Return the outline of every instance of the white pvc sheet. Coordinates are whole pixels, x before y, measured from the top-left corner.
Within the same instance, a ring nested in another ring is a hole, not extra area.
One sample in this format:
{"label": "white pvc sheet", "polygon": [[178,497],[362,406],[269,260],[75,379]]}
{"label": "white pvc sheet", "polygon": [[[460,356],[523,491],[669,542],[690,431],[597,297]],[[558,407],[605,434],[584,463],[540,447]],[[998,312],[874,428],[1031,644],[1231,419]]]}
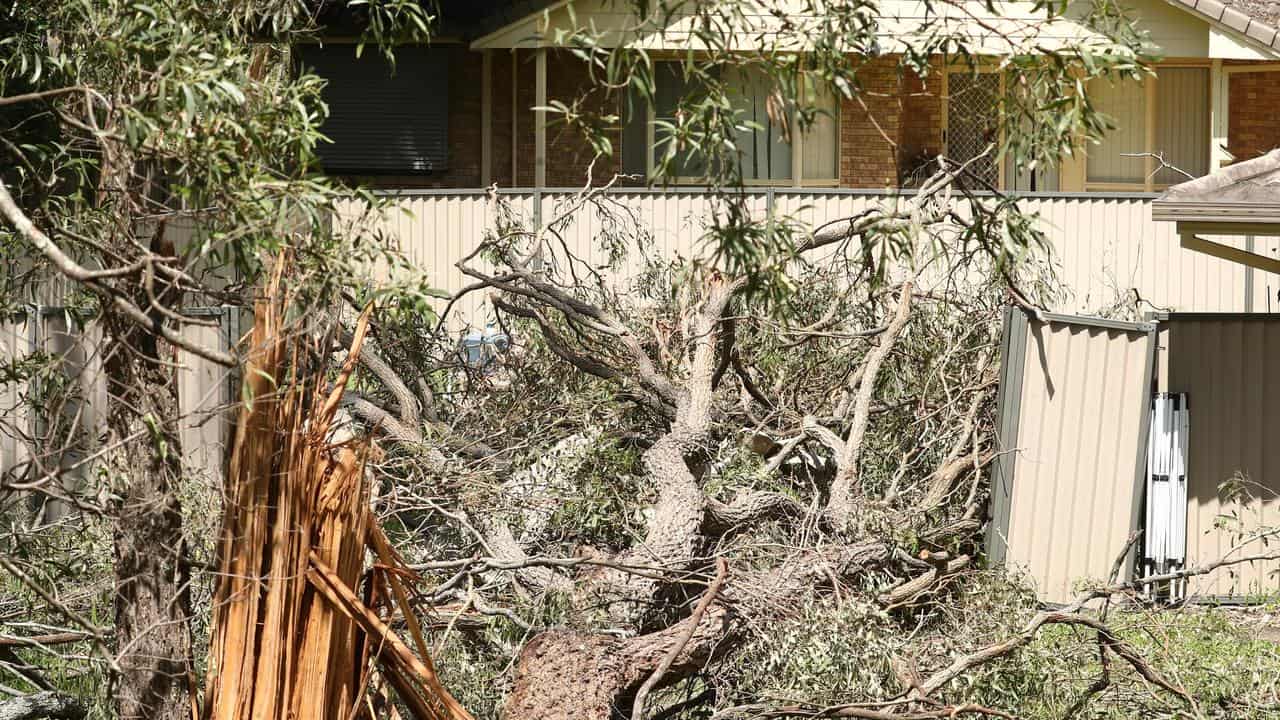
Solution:
{"label": "white pvc sheet", "polygon": [[1159,393],[1153,399],[1150,429],[1146,489],[1147,502],[1144,558],[1150,569],[1158,573],[1169,569],[1166,563],[1179,564],[1185,562],[1187,505],[1187,465],[1189,422],[1188,398],[1186,394]]}

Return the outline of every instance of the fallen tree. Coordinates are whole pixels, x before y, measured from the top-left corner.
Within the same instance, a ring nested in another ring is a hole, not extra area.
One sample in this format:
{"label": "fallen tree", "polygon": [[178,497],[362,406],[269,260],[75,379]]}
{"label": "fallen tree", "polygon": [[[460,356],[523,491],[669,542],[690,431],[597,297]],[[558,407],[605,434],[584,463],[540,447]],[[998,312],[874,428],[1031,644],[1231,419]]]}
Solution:
{"label": "fallen tree", "polygon": [[85,709],[77,699],[52,691],[46,691],[10,698],[0,702],[0,720],[39,720],[47,718],[54,720],[80,720],[85,717]]}

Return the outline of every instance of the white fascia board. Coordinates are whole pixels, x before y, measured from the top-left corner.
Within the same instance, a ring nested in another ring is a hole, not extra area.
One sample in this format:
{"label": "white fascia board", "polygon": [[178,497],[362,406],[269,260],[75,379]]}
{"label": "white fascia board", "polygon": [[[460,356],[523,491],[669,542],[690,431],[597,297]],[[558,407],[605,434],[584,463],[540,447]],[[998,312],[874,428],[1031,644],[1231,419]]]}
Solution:
{"label": "white fascia board", "polygon": [[545,45],[543,38],[548,18],[570,4],[573,0],[562,0],[501,27],[473,41],[470,45],[471,50],[526,48],[539,47]]}

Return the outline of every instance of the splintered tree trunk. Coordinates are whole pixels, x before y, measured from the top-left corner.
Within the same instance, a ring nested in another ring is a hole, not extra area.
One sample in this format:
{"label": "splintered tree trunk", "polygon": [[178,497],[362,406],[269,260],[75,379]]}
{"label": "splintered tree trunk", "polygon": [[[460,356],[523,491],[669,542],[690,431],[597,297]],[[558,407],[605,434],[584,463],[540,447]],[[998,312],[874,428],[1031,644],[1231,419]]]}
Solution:
{"label": "splintered tree trunk", "polygon": [[190,664],[189,609],[181,511],[177,491],[181,473],[181,448],[178,428],[179,406],[172,351],[152,335],[120,318],[106,317],[108,345],[105,367],[109,389],[108,422],[109,444],[121,443],[112,460],[114,492],[115,632],[120,672],[114,679],[113,691],[119,720],[190,720],[189,677]]}

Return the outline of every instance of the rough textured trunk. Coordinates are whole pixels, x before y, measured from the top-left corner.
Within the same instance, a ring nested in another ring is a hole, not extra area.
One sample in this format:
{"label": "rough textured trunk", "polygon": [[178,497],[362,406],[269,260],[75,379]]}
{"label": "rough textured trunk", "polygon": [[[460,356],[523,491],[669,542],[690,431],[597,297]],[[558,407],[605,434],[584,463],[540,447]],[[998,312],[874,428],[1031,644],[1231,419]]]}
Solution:
{"label": "rough textured trunk", "polygon": [[85,710],[76,699],[54,692],[40,692],[11,698],[0,703],[0,720],[35,720],[43,718],[53,718],[59,720],[79,720],[85,716]]}
{"label": "rough textured trunk", "polygon": [[[667,572],[678,572],[687,568],[694,560],[702,538],[701,529],[706,513],[707,499],[686,459],[700,451],[710,432],[714,397],[714,379],[722,319],[729,301],[742,284],[717,277],[710,280],[706,299],[690,319],[687,332],[691,347],[684,365],[687,372],[683,385],[676,392],[677,403],[675,419],[670,430],[640,457],[647,477],[657,495],[643,541],[620,558],[622,564],[655,567]],[[660,584],[653,576],[612,570],[602,574],[600,584],[609,600],[623,602],[610,608],[615,621],[625,623],[650,606]],[[595,587],[590,587],[585,595],[592,598]]]}
{"label": "rough textured trunk", "polygon": [[[545,632],[533,639],[520,654],[513,689],[505,704],[504,717],[508,720],[611,720],[616,708],[629,709],[626,702],[682,639],[693,619],[687,620],[658,632],[625,640],[606,635],[566,631]],[[721,642],[729,626],[729,613],[723,605],[712,605],[702,617],[690,640],[677,657],[666,677],[669,683],[681,679],[702,666],[714,652],[727,646]]]}
{"label": "rough textured trunk", "polygon": [[[698,619],[689,618],[663,630],[625,640],[606,635],[566,631],[547,631],[534,638],[520,654],[514,688],[504,710],[509,720],[607,720],[630,699],[670,652],[674,652],[693,622],[698,624],[662,681],[673,682],[700,668],[713,651],[728,648],[729,613],[725,605],[713,605]],[[700,452],[710,433],[722,318],[731,297],[743,284],[716,276],[710,279],[705,300],[689,319],[685,333],[689,343],[683,364],[683,382],[670,393],[677,408],[670,430],[641,455],[642,466],[657,495],[643,541],[617,559],[624,566],[646,566],[677,575],[695,563],[708,501],[687,459]],[[597,593],[603,591],[615,622],[630,625],[650,606],[661,585],[652,575],[609,569],[581,583],[578,604],[595,604]],[[654,385],[671,385],[665,380]]]}
{"label": "rough textured trunk", "polygon": [[113,679],[117,714],[121,720],[189,720],[191,713],[189,690],[190,653],[189,626],[190,613],[178,486],[181,476],[181,447],[178,429],[179,411],[173,352],[161,342],[158,348],[154,336],[121,319],[107,318],[106,371],[109,391],[108,444],[121,443],[111,462],[115,496],[114,511],[115,631],[120,671]]}
{"label": "rough textured trunk", "polygon": [[[609,635],[567,631],[549,631],[536,636],[523,650],[517,660],[515,682],[504,709],[505,720],[611,720],[619,708],[623,715],[629,714],[630,700],[667,654],[674,651],[695,620],[691,617],[663,630],[625,640]],[[661,682],[670,685],[700,670],[708,660],[731,650],[743,636],[732,630],[733,615],[750,614],[787,601],[818,583],[837,577],[847,578],[888,563],[894,553],[890,543],[869,542],[856,545],[830,547],[799,554],[777,567],[763,572],[753,571],[727,584],[702,616]]]}

